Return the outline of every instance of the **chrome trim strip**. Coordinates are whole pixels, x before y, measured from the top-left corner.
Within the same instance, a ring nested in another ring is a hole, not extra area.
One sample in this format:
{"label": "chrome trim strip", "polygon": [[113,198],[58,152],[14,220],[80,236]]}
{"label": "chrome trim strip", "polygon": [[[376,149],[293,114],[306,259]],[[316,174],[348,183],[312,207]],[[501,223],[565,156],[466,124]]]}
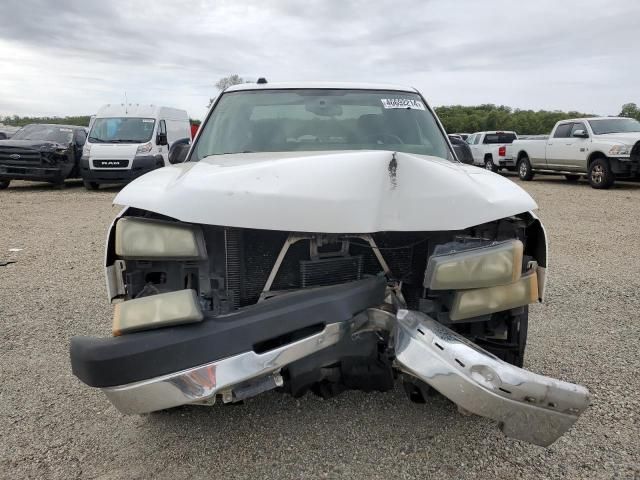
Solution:
{"label": "chrome trim strip", "polygon": [[201,403],[212,399],[217,393],[250,379],[267,375],[299,359],[335,344],[345,335],[350,327],[349,323],[340,322],[326,325],[323,331],[308,337],[260,354],[250,351],[190,369],[126,385],[103,388],[105,395],[120,412],[127,414],[145,413],[193,403]]}
{"label": "chrome trim strip", "polygon": [[501,429],[505,435],[541,446],[548,446],[569,429],[589,404],[590,394],[585,387],[539,375],[519,368],[504,362],[422,313],[400,309],[397,315],[396,366],[401,370],[420,379],[430,385],[466,411],[498,421]]}

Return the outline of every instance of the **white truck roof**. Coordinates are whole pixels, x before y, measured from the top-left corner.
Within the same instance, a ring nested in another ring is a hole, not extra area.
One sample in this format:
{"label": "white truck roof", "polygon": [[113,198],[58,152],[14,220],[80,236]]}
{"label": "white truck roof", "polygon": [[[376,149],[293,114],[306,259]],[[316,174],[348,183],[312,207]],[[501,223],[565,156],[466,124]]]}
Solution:
{"label": "white truck roof", "polygon": [[611,116],[605,117],[607,116],[603,117],[586,117],[580,118],[566,119],[560,120],[556,123],[571,122],[575,122],[593,120],[613,119],[618,118],[627,118],[625,117]]}
{"label": "white truck roof", "polygon": [[281,83],[247,83],[234,85],[226,89],[225,92],[252,90],[289,89],[341,89],[364,90],[387,90],[417,93],[416,89],[412,87],[390,84],[338,82],[283,82]]}
{"label": "white truck roof", "polygon": [[101,107],[96,114],[96,118],[121,117],[152,118],[157,118],[161,117],[173,120],[188,120],[188,113],[184,110],[150,104],[136,104],[132,103],[126,104],[122,103],[120,104],[107,104]]}
{"label": "white truck roof", "polygon": [[486,131],[476,132],[472,135],[481,134],[490,134],[507,133],[511,133],[515,134],[516,133],[515,131],[503,130],[496,130],[492,131]]}

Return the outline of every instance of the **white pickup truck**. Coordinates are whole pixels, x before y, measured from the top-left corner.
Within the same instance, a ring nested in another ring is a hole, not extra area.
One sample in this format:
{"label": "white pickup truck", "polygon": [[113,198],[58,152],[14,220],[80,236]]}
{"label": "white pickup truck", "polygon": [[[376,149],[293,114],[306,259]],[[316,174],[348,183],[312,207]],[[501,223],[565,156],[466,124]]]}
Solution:
{"label": "white pickup truck", "polygon": [[507,156],[507,146],[518,138],[516,133],[512,131],[486,131],[484,132],[476,132],[467,138],[467,142],[470,146],[474,160],[475,165],[483,166],[488,170],[495,172],[502,168],[506,168],[509,170],[515,170],[515,161],[511,158]]}
{"label": "white pickup truck", "polygon": [[640,123],[636,119],[616,117],[595,117],[559,121],[548,137],[541,139],[516,140],[507,149],[507,156],[515,159],[520,179],[527,181],[532,179],[535,173],[552,174],[563,174],[570,181],[576,182],[582,175],[586,175],[591,186],[598,189],[611,188],[616,178],[636,178],[640,176]]}

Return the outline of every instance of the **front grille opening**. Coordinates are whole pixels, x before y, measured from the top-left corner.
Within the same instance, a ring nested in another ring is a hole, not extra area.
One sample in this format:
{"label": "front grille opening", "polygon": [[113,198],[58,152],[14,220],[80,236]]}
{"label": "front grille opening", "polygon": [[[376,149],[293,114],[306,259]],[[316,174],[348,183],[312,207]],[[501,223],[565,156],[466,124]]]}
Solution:
{"label": "front grille opening", "polygon": [[363,265],[361,256],[342,257],[324,258],[310,260],[302,260],[299,265],[300,273],[301,287],[323,286],[349,282],[362,279]]}
{"label": "front grille opening", "polygon": [[306,327],[263,341],[254,344],[253,351],[258,354],[264,353],[313,335],[322,331],[325,326],[323,323],[319,323]]}
{"label": "front grille opening", "polygon": [[162,271],[157,271],[153,272],[150,272],[145,275],[145,283],[160,284],[164,284],[167,280],[167,276],[166,272]]}

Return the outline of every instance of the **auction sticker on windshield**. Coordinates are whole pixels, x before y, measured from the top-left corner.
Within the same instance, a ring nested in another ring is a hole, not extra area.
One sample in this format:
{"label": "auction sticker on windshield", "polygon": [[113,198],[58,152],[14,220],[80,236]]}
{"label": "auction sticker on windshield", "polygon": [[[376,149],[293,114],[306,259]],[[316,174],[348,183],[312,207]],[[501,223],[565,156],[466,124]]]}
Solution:
{"label": "auction sticker on windshield", "polygon": [[381,99],[382,104],[385,109],[410,109],[425,110],[424,104],[420,101],[412,99],[400,98],[392,98],[388,99]]}

